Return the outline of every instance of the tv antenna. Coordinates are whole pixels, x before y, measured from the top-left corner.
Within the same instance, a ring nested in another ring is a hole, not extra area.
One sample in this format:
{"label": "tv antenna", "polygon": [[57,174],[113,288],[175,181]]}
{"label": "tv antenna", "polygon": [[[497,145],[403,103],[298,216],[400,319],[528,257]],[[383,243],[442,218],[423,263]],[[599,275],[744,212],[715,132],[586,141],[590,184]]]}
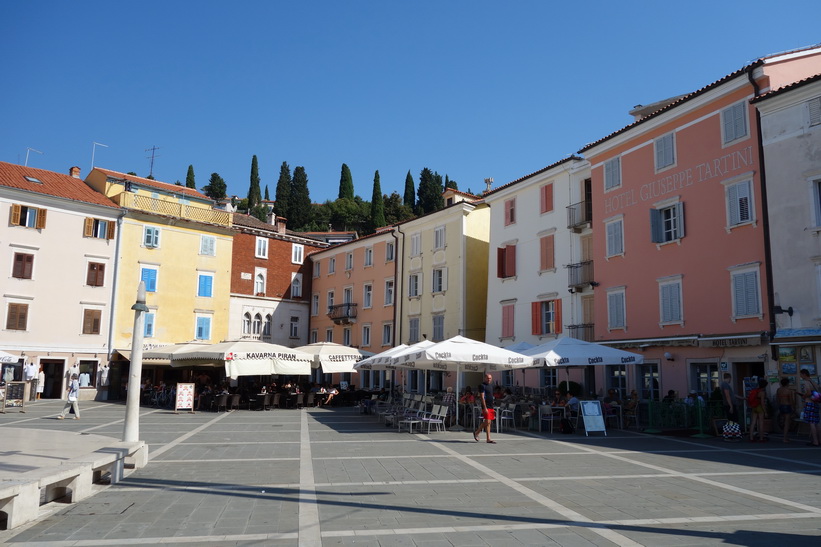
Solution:
{"label": "tv antenna", "polygon": [[28,147],[27,150],[25,162],[24,166],[27,167],[27,165],[29,157],[29,153],[32,151],[37,153],[43,155],[43,152],[40,151],[30,147]]}
{"label": "tv antenna", "polygon": [[[155,152],[160,149],[154,145],[150,148],[145,150],[147,152],[151,151],[150,162],[150,170],[149,177],[153,177],[153,168],[155,157],[158,157]],[[147,158],[149,158],[148,155]]]}
{"label": "tv antenna", "polygon": [[96,146],[108,147],[108,145],[96,142],[92,142],[92,146],[91,170],[95,169],[94,168],[94,161]]}

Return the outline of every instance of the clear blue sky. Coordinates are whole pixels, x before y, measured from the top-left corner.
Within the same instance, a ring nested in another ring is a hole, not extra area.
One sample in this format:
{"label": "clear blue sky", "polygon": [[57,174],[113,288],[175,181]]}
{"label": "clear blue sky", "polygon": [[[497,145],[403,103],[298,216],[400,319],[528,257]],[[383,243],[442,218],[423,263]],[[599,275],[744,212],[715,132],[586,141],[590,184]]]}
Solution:
{"label": "clear blue sky", "polygon": [[494,177],[496,187],[553,163],[630,122],[629,108],[700,88],[762,56],[821,42],[821,1],[695,1],[674,3],[655,1],[380,1],[79,1],[3,0],[0,4],[0,60],[3,72],[0,100],[0,161],[24,164],[29,146],[28,166],[63,172],[78,164],[84,177],[90,168],[93,141],[109,146],[96,148],[95,165],[123,172],[149,173],[148,147],[158,146],[153,176],[167,182],[184,181],[189,163],[194,166],[198,189],[217,171],[228,183],[229,194],[247,195],[252,155],[258,156],[262,184],[273,197],[281,163],[306,167],[312,201],[336,199],[342,162],[352,169],[356,194],[370,201],[374,171],[380,170],[382,193],[402,192],[408,170],[416,180],[424,166],[456,180],[461,190],[482,191],[484,177]]}

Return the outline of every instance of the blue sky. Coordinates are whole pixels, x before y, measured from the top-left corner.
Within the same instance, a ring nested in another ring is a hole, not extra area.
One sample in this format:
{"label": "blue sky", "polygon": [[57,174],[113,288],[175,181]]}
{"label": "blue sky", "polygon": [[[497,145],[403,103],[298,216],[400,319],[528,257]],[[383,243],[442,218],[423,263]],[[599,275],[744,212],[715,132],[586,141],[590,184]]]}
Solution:
{"label": "blue sky", "polygon": [[129,2],[6,0],[0,2],[0,60],[4,73],[0,104],[0,161],[24,164],[29,147],[28,166],[68,173],[69,166],[80,165],[84,177],[90,169],[93,141],[109,146],[96,148],[94,165],[148,176],[150,147],[158,147],[153,176],[167,182],[184,181],[189,164],[194,166],[198,189],[217,171],[228,183],[229,194],[247,195],[252,155],[258,156],[263,190],[266,184],[273,199],[281,162],[306,168],[312,201],[319,202],[337,197],[342,162],[352,169],[356,194],[370,201],[374,172],[379,169],[383,193],[402,192],[407,171],[416,179],[424,166],[456,180],[460,190],[480,192],[485,178],[493,177],[497,186],[531,173],[630,123],[630,108],[698,89],[764,55],[821,43],[819,1],[667,2],[435,1],[154,1]]}

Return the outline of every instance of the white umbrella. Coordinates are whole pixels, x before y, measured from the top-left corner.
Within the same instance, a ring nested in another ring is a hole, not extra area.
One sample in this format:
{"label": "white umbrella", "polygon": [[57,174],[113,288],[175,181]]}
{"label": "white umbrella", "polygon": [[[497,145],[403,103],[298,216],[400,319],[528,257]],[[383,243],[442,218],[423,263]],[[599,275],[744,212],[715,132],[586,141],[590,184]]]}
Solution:
{"label": "white umbrella", "polygon": [[392,370],[396,368],[391,361],[392,357],[409,346],[405,344],[400,344],[400,345],[377,354],[375,354],[360,361],[354,364],[354,369],[359,370],[384,370],[388,369]]}
{"label": "white umbrella", "polygon": [[534,357],[535,365],[554,366],[577,366],[600,365],[635,364],[643,364],[643,355],[633,353],[596,343],[588,342],[570,337],[562,337],[520,352],[524,355]]}
{"label": "white umbrella", "polygon": [[161,359],[170,360],[177,354],[192,350],[200,349],[208,346],[209,344],[202,342],[185,342],[187,343],[172,344],[159,347],[143,352],[143,359]]}
{"label": "white umbrella", "polygon": [[0,363],[17,363],[21,357],[16,356],[0,350]]}
{"label": "white umbrella", "polygon": [[187,361],[195,360],[202,361],[211,361],[218,365],[224,364],[227,376],[234,379],[240,376],[281,374],[286,375],[310,375],[312,356],[298,350],[275,344],[258,341],[229,341],[197,347],[176,353],[171,358],[171,366],[185,366]]}
{"label": "white umbrella", "polygon": [[[531,348],[535,346],[525,341],[520,341],[505,347],[505,349],[519,353],[521,353],[526,350]],[[525,371],[523,368],[522,373],[522,385],[523,391],[525,388],[526,379],[525,375]]]}
{"label": "white umbrella", "polygon": [[330,342],[318,342],[295,348],[301,351],[309,354],[313,356],[313,368],[317,368],[321,367],[324,374],[357,372],[354,366],[357,362],[367,357],[373,356],[373,353],[343,345]]}

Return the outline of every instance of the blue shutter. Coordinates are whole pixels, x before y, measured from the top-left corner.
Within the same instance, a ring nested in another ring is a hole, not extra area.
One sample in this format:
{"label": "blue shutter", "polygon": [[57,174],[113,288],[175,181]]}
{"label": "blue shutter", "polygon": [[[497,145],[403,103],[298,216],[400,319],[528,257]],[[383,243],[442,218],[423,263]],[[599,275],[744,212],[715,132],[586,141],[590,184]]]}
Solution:
{"label": "blue shutter", "polygon": [[212,295],[213,276],[205,275],[199,275],[198,292],[198,296],[203,297],[211,297]]}
{"label": "blue shutter", "polygon": [[143,268],[141,272],[141,280],[145,282],[147,292],[156,292],[157,284],[157,270],[148,268]]}
{"label": "blue shutter", "polygon": [[210,317],[198,317],[196,327],[196,339],[201,340],[206,340],[210,339]]}
{"label": "blue shutter", "polygon": [[154,333],[154,321],[155,317],[154,313],[145,313],[144,318],[144,333],[143,333],[145,337],[153,337]]}
{"label": "blue shutter", "polygon": [[657,209],[649,209],[650,216],[651,242],[656,243],[660,243],[664,241],[663,230],[663,225],[661,211]]}

